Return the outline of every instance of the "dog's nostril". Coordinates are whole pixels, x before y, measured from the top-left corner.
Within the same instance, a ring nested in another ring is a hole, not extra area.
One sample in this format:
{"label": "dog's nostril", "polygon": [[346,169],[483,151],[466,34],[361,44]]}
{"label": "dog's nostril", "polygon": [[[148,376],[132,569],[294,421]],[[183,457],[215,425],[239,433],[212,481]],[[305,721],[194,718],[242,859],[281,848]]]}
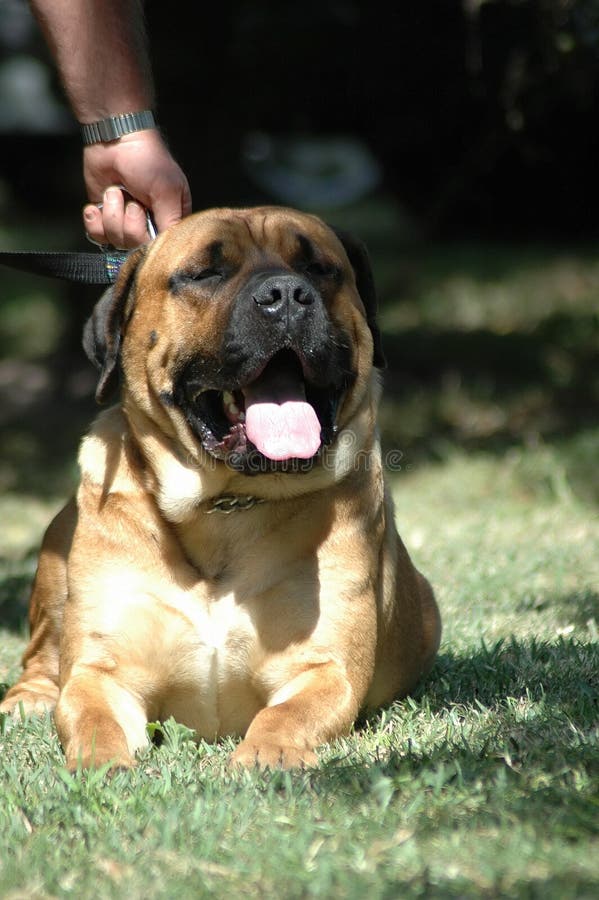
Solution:
{"label": "dog's nostril", "polygon": [[251,295],[255,303],[260,306],[277,308],[283,304],[290,304],[311,305],[315,300],[315,296],[309,285],[295,278],[286,278],[265,282]]}
{"label": "dog's nostril", "polygon": [[303,286],[297,286],[293,292],[293,300],[298,303],[305,305],[308,305],[312,303],[314,299],[312,292],[303,288]]}
{"label": "dog's nostril", "polygon": [[274,287],[266,290],[260,290],[253,295],[253,299],[259,306],[268,306],[275,305],[281,302],[283,294],[280,288]]}

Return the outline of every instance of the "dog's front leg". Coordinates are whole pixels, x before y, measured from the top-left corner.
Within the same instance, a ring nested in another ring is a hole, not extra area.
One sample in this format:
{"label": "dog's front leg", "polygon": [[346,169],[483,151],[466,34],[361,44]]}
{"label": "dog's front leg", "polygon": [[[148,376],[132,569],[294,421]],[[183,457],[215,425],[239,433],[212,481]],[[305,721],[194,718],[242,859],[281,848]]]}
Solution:
{"label": "dog's front leg", "polygon": [[135,764],[134,752],[148,743],[146,728],[147,716],[139,700],[108,674],[93,667],[77,666],[77,674],[71,676],[62,689],[55,712],[56,725],[66,758],[67,767],[71,769],[97,767],[110,763],[113,768],[130,767]]}
{"label": "dog's front leg", "polygon": [[253,720],[244,738],[231,757],[232,766],[286,768],[316,765],[317,759],[314,748],[328,740],[348,732],[357,714],[359,704],[351,684],[342,667],[334,661],[316,665],[292,679],[272,696],[267,707],[261,710]]}

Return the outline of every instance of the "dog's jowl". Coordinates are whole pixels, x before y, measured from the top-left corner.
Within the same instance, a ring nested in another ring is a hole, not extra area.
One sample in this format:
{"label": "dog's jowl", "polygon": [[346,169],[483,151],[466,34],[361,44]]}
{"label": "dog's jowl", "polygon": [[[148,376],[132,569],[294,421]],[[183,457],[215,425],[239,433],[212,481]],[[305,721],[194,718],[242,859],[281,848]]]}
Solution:
{"label": "dog's jowl", "polygon": [[80,449],[81,479],[76,495],[48,527],[30,605],[31,640],[24,655],[24,673],[0,706],[1,711],[52,709],[68,765],[133,765],[136,751],[147,742],[146,722],[173,717],[207,739],[229,734],[243,737],[232,757],[233,764],[289,767],[316,763],[315,747],[348,731],[360,709],[381,705],[409,691],[431,664],[439,643],[440,620],[431,588],[412,564],[396,530],[377,440],[376,420],[383,356],[376,324],[374,291],[366,254],[354,240],[335,233],[315,217],[276,207],[242,210],[213,210],[189,217],[128,258],[115,285],[101,298],[83,335],[86,351],[100,370],[97,400],[120,399],[98,417]]}

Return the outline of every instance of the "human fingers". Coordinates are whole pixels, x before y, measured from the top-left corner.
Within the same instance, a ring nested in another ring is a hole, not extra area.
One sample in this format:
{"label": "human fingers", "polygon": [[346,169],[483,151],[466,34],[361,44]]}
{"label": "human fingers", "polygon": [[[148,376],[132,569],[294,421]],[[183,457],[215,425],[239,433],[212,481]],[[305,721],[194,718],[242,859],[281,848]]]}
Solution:
{"label": "human fingers", "polygon": [[[151,236],[148,232],[146,213],[143,207],[135,201],[125,202],[122,233],[123,237],[121,242],[113,245],[126,249],[131,249],[149,241]],[[94,242],[102,245],[113,244],[113,240],[118,240],[118,238],[110,238],[107,234],[104,226],[103,205],[89,204],[83,210],[84,225],[87,236]]]}
{"label": "human fingers", "polygon": [[95,205],[90,204],[84,208],[84,222],[88,236],[97,243],[108,244],[123,249],[129,249],[137,247],[149,240],[145,210],[139,203],[133,200],[127,200],[122,190],[116,187],[109,187],[104,194],[103,203]]}
{"label": "human fingers", "polygon": [[173,161],[173,169],[168,178],[153,193],[151,204],[151,208],[154,221],[159,232],[163,231],[191,213],[192,207],[191,193],[186,177]]}
{"label": "human fingers", "polygon": [[104,230],[103,224],[102,211],[96,204],[89,204],[84,207],[83,214],[84,229],[89,239],[98,244],[107,244],[107,239]]}
{"label": "human fingers", "polygon": [[118,248],[125,248],[125,243],[124,221],[125,217],[125,198],[121,189],[115,186],[111,186],[105,190],[101,209],[104,233],[106,236],[106,243]]}
{"label": "human fingers", "polygon": [[148,242],[150,238],[147,226],[146,212],[142,205],[135,201],[129,201],[125,203],[125,208],[123,224],[123,247],[132,249]]}
{"label": "human fingers", "polygon": [[84,223],[88,237],[95,242],[101,244],[109,244],[119,248],[125,248],[125,230],[124,226],[125,214],[125,198],[119,187],[110,187],[104,193],[102,203],[86,205],[84,209]]}

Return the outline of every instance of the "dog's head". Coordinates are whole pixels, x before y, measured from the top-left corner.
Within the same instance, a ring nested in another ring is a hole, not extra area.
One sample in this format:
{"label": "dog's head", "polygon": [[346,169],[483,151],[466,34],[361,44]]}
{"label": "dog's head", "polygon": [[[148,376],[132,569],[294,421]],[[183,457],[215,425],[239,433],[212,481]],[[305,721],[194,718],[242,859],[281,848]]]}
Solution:
{"label": "dog's head", "polygon": [[355,414],[367,389],[373,366],[381,368],[384,362],[376,319],[376,303],[371,272],[365,249],[352,238],[334,232],[318,218],[283,208],[264,207],[244,210],[217,209],[192,215],[128,258],[115,285],[102,297],[85,329],[84,348],[101,372],[96,397],[102,403],[114,391],[122,374],[125,409],[142,411],[164,432],[180,439],[190,453],[190,446],[242,473],[308,470]]}

